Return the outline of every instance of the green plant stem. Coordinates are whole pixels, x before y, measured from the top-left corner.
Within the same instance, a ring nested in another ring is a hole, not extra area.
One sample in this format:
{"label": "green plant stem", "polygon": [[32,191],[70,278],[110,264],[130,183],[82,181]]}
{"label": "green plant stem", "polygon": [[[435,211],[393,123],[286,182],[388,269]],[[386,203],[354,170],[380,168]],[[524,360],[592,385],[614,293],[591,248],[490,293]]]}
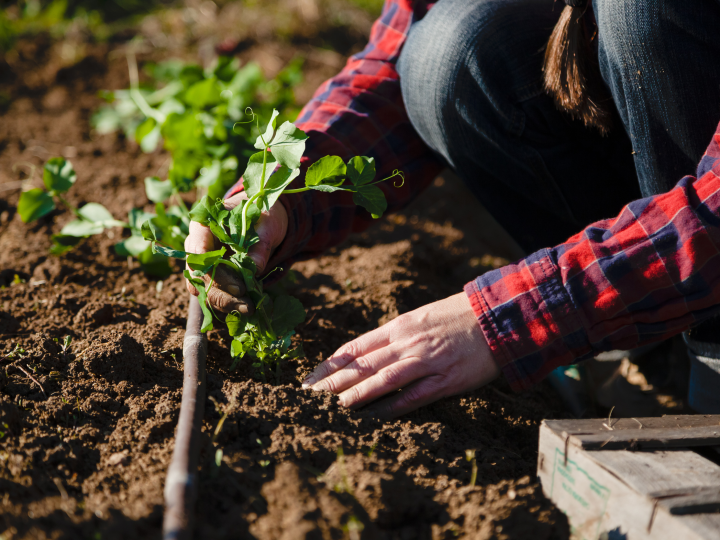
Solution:
{"label": "green plant stem", "polygon": [[153,118],[159,125],[165,122],[165,116],[157,110],[152,108],[147,102],[139,90],[139,79],[137,63],[135,56],[132,52],[128,52],[127,56],[130,84],[130,97],[143,114],[149,118]]}
{"label": "green plant stem", "polygon": [[54,195],[58,197],[58,198],[68,209],[80,219],[83,220],[87,220],[79,213],[78,209],[58,193],[54,193]]}
{"label": "green plant stem", "polygon": [[306,187],[302,188],[300,188],[288,190],[284,190],[281,194],[288,194],[301,193],[307,191],[308,191],[312,188]]}

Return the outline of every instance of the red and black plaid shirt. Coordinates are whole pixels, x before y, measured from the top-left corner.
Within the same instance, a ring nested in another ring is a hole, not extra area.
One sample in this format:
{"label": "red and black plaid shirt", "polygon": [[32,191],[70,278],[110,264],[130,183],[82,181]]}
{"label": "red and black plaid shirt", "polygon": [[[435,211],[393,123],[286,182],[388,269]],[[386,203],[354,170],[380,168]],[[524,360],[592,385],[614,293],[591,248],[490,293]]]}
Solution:
{"label": "red and black plaid shirt", "polygon": [[[675,335],[716,312],[720,297],[720,127],[698,169],[698,178],[687,176],[670,192],[630,203],[617,218],[597,222],[555,248],[542,250],[516,263],[482,275],[464,287],[492,352],[513,388],[520,391],[543,379],[552,369],[614,349],[630,349]],[[357,154],[375,157],[380,177],[389,176],[395,168],[403,170],[408,180],[401,189],[381,185],[391,212],[404,206],[431,182],[443,167],[413,130],[403,104],[395,65],[412,22],[423,17],[433,4],[425,1],[387,0],[381,18],[374,24],[367,48],[350,59],[342,72],[322,85],[301,113],[297,125],[309,134],[305,163],[311,163],[325,155],[338,155],[346,159]],[[311,191],[282,197],[290,219],[287,236],[267,267],[313,257],[371,224],[370,214],[354,205],[350,194]],[[239,183],[230,194],[242,190]]]}

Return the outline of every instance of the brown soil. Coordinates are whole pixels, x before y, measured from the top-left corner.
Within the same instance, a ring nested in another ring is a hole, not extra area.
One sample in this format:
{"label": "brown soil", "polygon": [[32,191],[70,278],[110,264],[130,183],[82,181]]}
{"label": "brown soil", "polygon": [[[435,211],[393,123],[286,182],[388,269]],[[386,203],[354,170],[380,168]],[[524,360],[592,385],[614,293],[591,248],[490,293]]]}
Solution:
{"label": "brown soil", "polygon": [[[208,383],[196,538],[514,538],[568,538],[567,521],[541,493],[535,474],[539,420],[563,414],[547,386],[515,397],[502,381],[475,392],[436,403],[397,421],[383,423],[362,412],[343,411],[331,394],[315,394],[299,387],[304,376],[341,344],[392,319],[396,315],[457,292],[466,281],[502,261],[482,243],[473,200],[461,186],[440,179],[410,207],[323,256],[295,267],[296,282],[286,284],[308,309],[308,321],[299,331],[308,358],[284,364],[279,384],[262,384],[243,366],[229,373],[228,335],[217,329],[209,333]],[[62,258],[47,255],[50,239],[72,216],[61,209],[31,225],[22,224],[16,212],[18,191],[1,191],[0,196],[0,340],[0,533],[3,538],[160,538],[164,477],[172,449],[182,384],[181,347],[188,299],[179,274],[158,283],[112,252],[119,235],[92,238]],[[70,193],[72,203],[102,202],[120,219],[134,206],[147,206],[142,179],[167,165],[164,152],[147,155],[119,135],[99,136],[90,131],[88,117],[98,105],[97,90],[126,87],[125,60],[108,45],[88,45],[83,59],[65,66],[58,45],[45,38],[21,42],[11,64],[0,59],[0,88],[12,98],[0,122],[0,184],[23,179],[53,154],[70,156],[80,178]],[[465,451],[476,450],[477,484],[470,487],[471,465]],[[311,79],[327,71],[327,64],[310,65]],[[210,440],[224,411],[229,413],[215,441]],[[71,346],[63,351],[63,337],[73,336]]]}

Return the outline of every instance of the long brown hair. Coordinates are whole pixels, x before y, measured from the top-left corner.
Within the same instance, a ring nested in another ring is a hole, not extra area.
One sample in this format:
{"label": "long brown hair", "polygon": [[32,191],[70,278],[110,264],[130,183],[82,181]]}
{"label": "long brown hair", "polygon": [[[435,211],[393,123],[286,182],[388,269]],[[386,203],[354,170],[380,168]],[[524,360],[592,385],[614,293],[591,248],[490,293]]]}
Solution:
{"label": "long brown hair", "polygon": [[566,5],[547,45],[544,62],[544,85],[547,92],[553,97],[558,108],[569,113],[572,117],[583,121],[587,126],[596,128],[605,136],[612,127],[612,115],[608,107],[611,97],[602,80],[596,55],[592,46],[592,38],[588,31],[585,15],[589,4],[588,0],[565,0]]}

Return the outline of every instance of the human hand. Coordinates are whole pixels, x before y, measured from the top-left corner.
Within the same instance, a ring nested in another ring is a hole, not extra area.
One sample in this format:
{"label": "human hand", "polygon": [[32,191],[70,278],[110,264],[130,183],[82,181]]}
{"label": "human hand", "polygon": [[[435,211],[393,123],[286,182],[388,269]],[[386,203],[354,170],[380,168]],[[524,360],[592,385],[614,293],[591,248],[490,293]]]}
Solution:
{"label": "human hand", "polygon": [[[236,311],[245,314],[254,314],[254,306],[249,298],[245,297],[246,289],[244,281],[240,275],[224,265],[217,267],[213,286],[208,291],[208,302],[211,307],[225,313]],[[256,225],[259,241],[248,250],[248,254],[256,264],[258,275],[262,274],[275,248],[280,245],[287,232],[288,216],[283,204],[274,204],[268,212],[263,212]],[[189,228],[189,233],[184,244],[186,253],[202,253],[220,249],[221,243],[217,240],[208,227],[192,221]],[[230,211],[248,196],[242,191],[224,201],[225,208]],[[186,287],[191,294],[198,296],[196,288],[186,280]],[[210,276],[206,275],[202,278],[206,284],[210,285]]]}
{"label": "human hand", "polygon": [[303,384],[304,388],[310,387],[314,390],[327,390],[339,395],[339,405],[351,408],[358,408],[387,394],[393,393],[372,407],[380,416],[396,417],[442,398],[481,387],[498,377],[499,371],[465,293],[460,293],[446,299],[430,304],[398,317],[385,325],[346,344],[316,368]]}

